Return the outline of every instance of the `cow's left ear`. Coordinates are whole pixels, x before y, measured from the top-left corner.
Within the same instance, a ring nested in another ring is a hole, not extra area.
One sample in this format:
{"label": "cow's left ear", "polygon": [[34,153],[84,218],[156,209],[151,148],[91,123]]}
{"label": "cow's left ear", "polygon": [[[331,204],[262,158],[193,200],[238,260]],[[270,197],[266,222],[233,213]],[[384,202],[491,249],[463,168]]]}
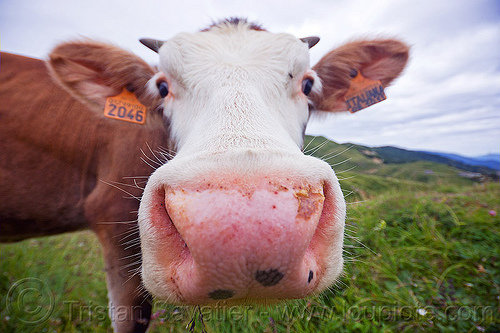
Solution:
{"label": "cow's left ear", "polygon": [[49,55],[47,66],[53,78],[57,81],[73,95],[79,98],[92,107],[101,110],[104,106],[107,97],[114,96],[120,93],[124,88],[133,91],[142,104],[149,106],[153,106],[158,103],[157,97],[149,94],[147,90],[147,83],[155,74],[154,70],[140,58],[132,53],[115,46],[90,40],[69,42],[58,45]]}
{"label": "cow's left ear", "polygon": [[391,39],[384,40],[363,40],[348,43],[326,54],[313,68],[320,78],[322,82],[322,91],[318,93],[312,93],[309,97],[314,106],[314,109],[324,111],[347,111],[347,105],[344,100],[354,73],[360,72],[365,77],[372,80],[380,80],[383,86],[387,87],[393,80],[399,76],[405,67],[409,57],[409,47],[405,44],[399,41]]}

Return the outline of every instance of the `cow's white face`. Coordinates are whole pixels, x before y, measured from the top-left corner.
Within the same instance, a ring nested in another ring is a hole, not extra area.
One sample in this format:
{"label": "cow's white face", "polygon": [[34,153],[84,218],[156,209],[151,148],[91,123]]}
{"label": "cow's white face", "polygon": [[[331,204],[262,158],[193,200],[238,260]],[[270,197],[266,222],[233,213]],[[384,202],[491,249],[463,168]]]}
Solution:
{"label": "cow's white face", "polygon": [[308,45],[297,38],[287,34],[275,34],[263,31],[250,30],[246,25],[234,26],[227,25],[194,34],[182,33],[165,43],[159,51],[161,72],[152,82],[154,90],[160,80],[167,80],[170,91],[164,102],[164,115],[169,118],[180,156],[225,152],[234,149],[270,149],[292,151],[297,151],[302,144],[303,134],[309,115],[307,96],[302,91],[302,80],[309,78],[318,83],[312,87],[319,87],[320,83],[314,72],[309,69],[309,54]]}
{"label": "cow's white face", "polygon": [[228,24],[195,34],[181,34],[163,44],[159,51],[161,72],[151,81],[154,90],[162,80],[168,82],[169,92],[164,102],[164,114],[169,120],[178,151],[174,159],[157,170],[150,180],[144,195],[140,213],[143,256],[143,276],[145,285],[154,294],[172,301],[196,304],[222,299],[291,298],[303,297],[330,284],[340,273],[342,265],[342,246],[345,205],[336,177],[328,164],[301,153],[304,131],[309,115],[308,99],[303,90],[303,80],[320,81],[309,67],[308,44],[288,34],[276,34],[248,29],[247,25],[236,26]]}
{"label": "cow's white face", "polygon": [[[180,304],[204,304],[221,300],[232,301],[254,301],[260,299],[281,299],[300,298],[325,290],[341,274],[345,203],[336,176],[327,163],[302,153],[303,134],[309,115],[310,80],[314,81],[310,95],[326,105],[333,102],[321,100],[321,79],[309,66],[308,45],[292,35],[252,30],[247,23],[225,23],[196,34],[180,34],[163,44],[159,50],[160,72],[150,80],[150,91],[158,95],[161,82],[167,82],[169,91],[163,102],[164,113],[177,147],[177,155],[151,175],[144,193],[139,212],[139,223],[143,256],[142,276],[146,288],[158,297]],[[349,69],[341,68],[346,81]]]}

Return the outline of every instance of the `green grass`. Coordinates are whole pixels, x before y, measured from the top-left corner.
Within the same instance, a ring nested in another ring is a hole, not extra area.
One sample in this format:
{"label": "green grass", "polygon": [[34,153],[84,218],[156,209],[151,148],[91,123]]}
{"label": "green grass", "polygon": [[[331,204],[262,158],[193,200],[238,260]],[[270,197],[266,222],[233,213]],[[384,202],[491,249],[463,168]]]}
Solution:
{"label": "green grass", "polygon": [[[156,302],[150,332],[188,332],[188,325],[196,332],[275,332],[497,332],[500,328],[500,216],[492,216],[491,211],[500,212],[500,184],[492,182],[476,183],[459,178],[453,168],[426,164],[401,165],[388,171],[393,165],[382,165],[365,161],[363,172],[351,171],[340,174],[342,186],[349,194],[345,253],[346,263],[344,276],[331,290],[317,297],[266,307],[247,306],[208,308],[178,307]],[[91,232],[82,232],[0,245],[0,332],[111,332],[107,311],[107,295],[103,265],[98,242]],[[368,158],[350,150],[337,157],[341,160],[349,153],[356,159]],[[430,178],[418,178],[423,174],[418,170],[434,170]],[[20,298],[22,290],[30,291]],[[433,178],[436,173],[443,177]]]}
{"label": "green grass", "polygon": [[[98,320],[88,321],[87,312],[75,315],[73,308],[89,306],[107,306],[107,294],[103,264],[99,244],[96,238],[90,231],[28,240],[12,244],[2,244],[0,254],[0,293],[1,297],[0,312],[1,317],[0,332],[91,332],[95,330],[106,331],[110,324],[106,311]],[[22,291],[27,291],[27,299],[22,298]],[[44,321],[46,314],[50,316]]]}

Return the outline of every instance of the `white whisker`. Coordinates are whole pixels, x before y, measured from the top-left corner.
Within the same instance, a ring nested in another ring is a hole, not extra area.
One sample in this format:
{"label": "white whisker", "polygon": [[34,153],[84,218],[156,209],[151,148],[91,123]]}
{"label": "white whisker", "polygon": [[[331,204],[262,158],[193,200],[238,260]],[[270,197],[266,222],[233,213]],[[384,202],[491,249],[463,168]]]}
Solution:
{"label": "white whisker", "polygon": [[336,174],[340,174],[348,172],[353,170],[357,167],[355,164],[354,166],[348,169],[336,172]]}
{"label": "white whisker", "polygon": [[112,183],[113,182],[107,182],[103,180],[99,180],[102,182],[119,190],[127,194],[132,198],[138,200],[139,202],[141,198],[133,195],[129,192]]}
{"label": "white whisker", "polygon": [[[136,179],[133,180],[133,181],[136,188],[138,188],[142,190],[146,189],[145,188],[145,187],[138,186],[140,185],[138,184]],[[142,182],[145,183],[147,182]]]}
{"label": "white whisker", "polygon": [[128,250],[134,247],[139,246],[140,246],[140,242],[139,240],[135,243],[130,243],[132,244],[124,248],[124,250]]}
{"label": "white whisker", "polygon": [[136,266],[141,264],[141,261],[136,261],[125,265],[123,265],[119,268],[122,270],[126,268],[133,267],[131,266]]}
{"label": "white whisker", "polygon": [[138,228],[133,228],[136,230],[130,230],[117,235],[112,236],[115,237],[122,237],[119,242],[123,245],[127,245],[129,243],[126,243],[128,238],[132,237],[136,238],[139,234],[139,232]]}
{"label": "white whisker", "polygon": [[[125,284],[130,281],[134,277],[139,275],[141,271],[141,266],[139,266],[139,267],[133,270],[130,270],[129,273],[132,272],[134,273],[132,274],[131,274],[123,284]],[[136,289],[136,292],[138,288],[142,286],[140,283]]]}
{"label": "white whisker", "polygon": [[155,159],[159,162],[160,166],[164,164],[165,164],[166,161],[163,160],[159,158],[151,148],[147,142],[146,144],[149,150]]}
{"label": "white whisker", "polygon": [[171,160],[175,156],[176,152],[174,150],[170,150],[159,146],[157,152],[163,156],[166,157],[167,160]]}
{"label": "white whisker", "polygon": [[116,185],[128,187],[133,188],[137,188],[142,190],[145,189],[136,185],[138,184],[131,185],[133,184],[129,184],[118,182],[111,182],[114,183]]}
{"label": "white whisker", "polygon": [[317,137],[318,136],[313,136],[311,140],[302,150],[305,154],[307,150],[307,149]]}
{"label": "white whisker", "polygon": [[326,140],[315,148],[310,151],[305,152],[305,154],[312,155],[322,148],[327,144],[329,143],[329,141],[325,139]]}
{"label": "white whisker", "polygon": [[117,222],[109,221],[105,221],[97,222],[97,224],[128,224],[135,223],[137,222],[137,218],[136,220],[126,221],[115,221]]}
{"label": "white whisker", "polygon": [[346,198],[355,193],[353,192],[355,191],[350,191],[346,194],[344,194],[344,198]]}
{"label": "white whisker", "polygon": [[[351,160],[353,158],[349,158],[347,159],[346,159],[340,162],[334,163],[336,164],[331,164],[332,167],[340,165],[347,162]],[[325,161],[326,163],[326,160]]]}
{"label": "white whisker", "polygon": [[137,253],[127,256],[120,258],[118,259],[120,260],[124,260],[135,257],[140,256],[141,256],[141,255],[140,251],[139,253]]}
{"label": "white whisker", "polygon": [[141,149],[141,151],[144,155],[144,157],[141,157],[141,160],[153,169],[155,170],[162,165],[160,164],[156,161],[147,156]]}
{"label": "white whisker", "polygon": [[[326,161],[330,159],[334,158],[341,155],[349,150],[353,147],[355,147],[352,145],[346,148],[342,151],[341,152],[336,154],[335,153],[337,152],[335,151],[325,155],[319,159]],[[327,156],[331,154],[335,154],[332,156]]]}
{"label": "white whisker", "polygon": [[[358,201],[352,202],[347,203],[347,205],[351,205],[364,203],[368,201],[366,200],[362,200]],[[353,191],[352,193],[354,193]]]}

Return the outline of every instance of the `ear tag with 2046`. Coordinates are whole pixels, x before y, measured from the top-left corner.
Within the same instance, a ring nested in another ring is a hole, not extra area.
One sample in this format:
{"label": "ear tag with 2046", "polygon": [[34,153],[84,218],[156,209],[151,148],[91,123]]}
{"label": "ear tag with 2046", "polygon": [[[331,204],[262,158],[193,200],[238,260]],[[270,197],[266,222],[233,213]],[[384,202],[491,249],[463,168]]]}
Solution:
{"label": "ear tag with 2046", "polygon": [[110,118],[138,124],[144,124],[146,120],[146,115],[147,111],[146,106],[141,103],[137,98],[134,93],[129,91],[125,88],[123,88],[122,92],[116,96],[108,97],[105,104],[104,111],[104,116]]}

